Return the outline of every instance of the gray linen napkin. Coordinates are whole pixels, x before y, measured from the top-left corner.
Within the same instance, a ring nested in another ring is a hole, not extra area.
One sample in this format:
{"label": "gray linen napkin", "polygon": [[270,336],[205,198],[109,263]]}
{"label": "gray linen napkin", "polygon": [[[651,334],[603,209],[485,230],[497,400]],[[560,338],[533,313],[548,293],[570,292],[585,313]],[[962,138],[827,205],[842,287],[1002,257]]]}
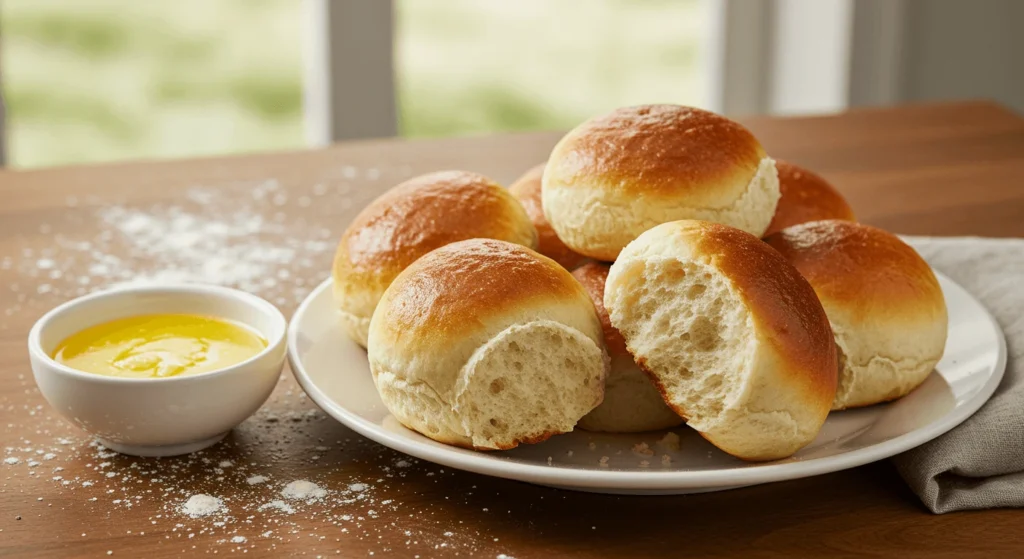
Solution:
{"label": "gray linen napkin", "polygon": [[1008,350],[1007,368],[1003,380],[992,397],[979,411],[951,431],[928,443],[897,456],[893,460],[900,474],[927,507],[934,513],[997,507],[1024,507],[1024,239],[1009,239],[905,237],[934,268],[946,274],[979,299],[994,316],[1004,331]]}

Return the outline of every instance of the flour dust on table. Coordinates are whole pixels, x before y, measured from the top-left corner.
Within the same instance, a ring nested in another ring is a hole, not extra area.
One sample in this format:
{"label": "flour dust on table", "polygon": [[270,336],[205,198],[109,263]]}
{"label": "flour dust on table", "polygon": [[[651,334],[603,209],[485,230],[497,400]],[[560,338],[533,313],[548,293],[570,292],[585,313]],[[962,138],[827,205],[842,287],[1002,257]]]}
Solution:
{"label": "flour dust on table", "polygon": [[[42,437],[5,448],[0,473],[5,482],[0,488],[0,493],[14,492],[20,477],[49,478],[59,489],[62,498],[49,503],[42,497],[26,496],[20,515],[29,516],[37,506],[74,506],[74,492],[85,490],[102,495],[88,498],[83,505],[94,507],[98,516],[139,508],[146,502],[162,503],[157,513],[149,516],[150,536],[187,543],[201,536],[212,536],[230,551],[273,551],[284,541],[312,537],[325,543],[343,538],[356,538],[373,543],[381,532],[367,521],[392,518],[389,525],[405,534],[407,547],[427,546],[471,556],[485,534],[467,531],[444,517],[432,522],[429,509],[381,496],[409,475],[436,478],[454,473],[380,448],[377,477],[333,482],[346,449],[374,444],[357,436],[333,441],[310,441],[306,456],[265,455],[255,460],[219,460],[217,454],[227,451],[244,456],[281,443],[259,435],[270,425],[290,424],[295,437],[301,437],[307,424],[325,420],[323,414],[311,410],[305,413],[278,414],[262,412],[242,425],[250,452],[229,441],[208,450],[172,459],[137,458],[119,454],[103,447],[99,442],[83,437],[45,437],[56,418],[43,418]],[[317,479],[275,480],[259,472],[296,460],[321,464]],[[312,517],[328,521],[329,530],[310,529],[304,522]],[[126,533],[145,538],[146,530]],[[380,551],[397,551],[393,546]],[[464,497],[473,497],[472,489]]]}
{"label": "flour dust on table", "polygon": [[[52,294],[66,299],[99,289],[140,283],[200,282],[227,285],[260,294],[279,305],[287,305],[306,291],[302,278],[323,269],[335,247],[333,232],[329,228],[298,224],[280,209],[289,199],[276,181],[270,180],[251,187],[249,198],[242,200],[219,189],[196,187],[187,189],[179,202],[142,207],[134,207],[120,204],[100,205],[88,215],[97,231],[86,240],[55,233],[52,246],[24,249],[16,267],[26,282],[13,285],[11,290],[23,292],[22,301],[35,295]],[[14,266],[12,258],[0,265]]]}
{"label": "flour dust on table", "polygon": [[[68,299],[101,289],[134,284],[180,282],[200,282],[231,286],[260,295],[280,307],[295,305],[309,290],[306,279],[319,280],[330,264],[340,231],[332,228],[348,221],[336,219],[337,214],[355,211],[371,199],[373,189],[354,188],[352,181],[399,181],[409,176],[409,168],[361,169],[343,164],[312,185],[283,185],[273,177],[261,181],[187,187],[167,202],[143,205],[132,204],[120,199],[68,197],[60,221],[39,224],[37,231],[27,231],[19,254],[0,254],[0,271],[15,270],[18,279],[8,287],[15,293],[15,304],[0,310],[0,329],[6,329],[4,318],[16,314],[36,298]],[[42,243],[29,241],[33,237],[44,239]]]}

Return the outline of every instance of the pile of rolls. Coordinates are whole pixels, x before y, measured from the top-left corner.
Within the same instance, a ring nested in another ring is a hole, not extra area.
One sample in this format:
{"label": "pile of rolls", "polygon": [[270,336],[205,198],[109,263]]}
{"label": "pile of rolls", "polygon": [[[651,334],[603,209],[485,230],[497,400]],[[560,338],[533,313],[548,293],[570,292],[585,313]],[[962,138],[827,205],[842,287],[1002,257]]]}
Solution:
{"label": "pile of rolls", "polygon": [[770,157],[750,131],[723,116],[678,105],[646,105],[620,109],[581,124],[558,142],[546,163],[528,171],[507,190],[481,174],[462,171],[433,172],[401,183],[365,208],[342,235],[333,267],[334,293],[343,330],[366,349],[375,385],[387,409],[405,426],[439,442],[481,450],[509,449],[576,429],[624,433],[672,428],[685,423],[723,451],[749,461],[785,458],[815,439],[829,412],[885,402],[905,395],[923,382],[943,354],[947,329],[945,300],[933,272],[914,250],[890,233],[857,223],[848,203],[822,176]]}

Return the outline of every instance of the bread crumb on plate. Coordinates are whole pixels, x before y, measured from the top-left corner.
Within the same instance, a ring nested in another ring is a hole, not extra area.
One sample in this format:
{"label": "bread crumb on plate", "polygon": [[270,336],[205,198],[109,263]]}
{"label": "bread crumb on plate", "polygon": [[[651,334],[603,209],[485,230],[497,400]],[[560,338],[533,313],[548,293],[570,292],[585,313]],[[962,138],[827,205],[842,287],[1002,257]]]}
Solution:
{"label": "bread crumb on plate", "polygon": [[675,432],[667,432],[662,438],[657,441],[657,444],[668,450],[677,451],[680,449],[680,438]]}
{"label": "bread crumb on plate", "polygon": [[642,442],[637,444],[633,445],[632,450],[634,453],[639,454],[643,456],[653,456],[654,452],[646,442]]}

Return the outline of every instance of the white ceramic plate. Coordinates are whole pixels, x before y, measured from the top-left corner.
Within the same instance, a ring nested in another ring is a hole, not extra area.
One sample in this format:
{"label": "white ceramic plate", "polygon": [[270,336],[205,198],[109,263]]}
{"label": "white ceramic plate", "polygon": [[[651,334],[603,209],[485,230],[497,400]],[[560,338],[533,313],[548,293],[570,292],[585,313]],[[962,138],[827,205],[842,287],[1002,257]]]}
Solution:
{"label": "white ceramic plate", "polygon": [[[298,382],[318,406],[351,429],[379,443],[421,459],[463,470],[556,487],[604,493],[665,494],[711,491],[811,476],[849,468],[895,455],[937,437],[969,417],[991,396],[1001,379],[1007,359],[1003,333],[983,306],[951,279],[938,275],[949,309],[949,333],[945,356],[923,385],[901,400],[863,409],[832,413],[815,441],[788,459],[760,464],[745,463],[714,448],[693,431],[683,427],[674,429],[681,439],[679,450],[669,450],[656,443],[666,432],[615,435],[590,433],[582,430],[552,438],[543,443],[500,452],[479,452],[443,445],[403,427],[384,407],[375,389],[364,350],[340,332],[329,279],[314,290],[301,305],[290,323],[288,341],[289,359]],[[645,441],[656,454],[649,457],[633,452],[634,445]]]}

